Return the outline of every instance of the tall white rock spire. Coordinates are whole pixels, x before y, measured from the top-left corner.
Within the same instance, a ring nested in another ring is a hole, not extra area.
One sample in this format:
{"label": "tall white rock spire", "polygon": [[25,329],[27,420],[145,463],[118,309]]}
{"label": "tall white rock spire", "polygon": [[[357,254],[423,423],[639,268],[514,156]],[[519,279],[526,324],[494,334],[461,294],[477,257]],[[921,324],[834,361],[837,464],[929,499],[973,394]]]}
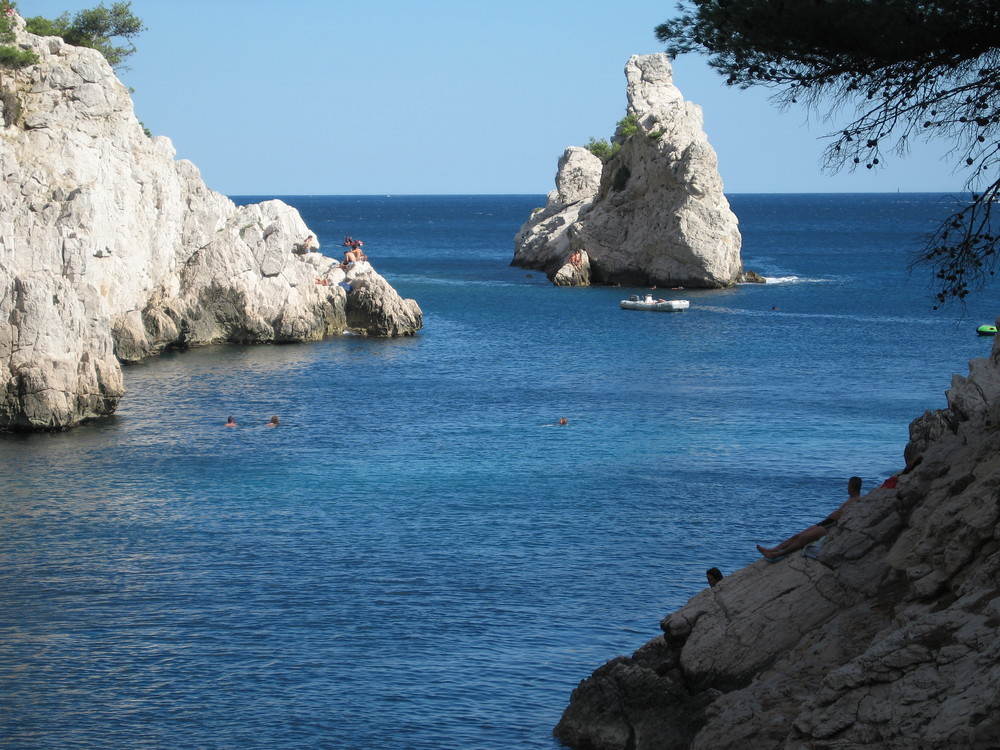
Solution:
{"label": "tall white rock spire", "polygon": [[555,284],[625,283],[714,288],[732,285],[742,272],[738,223],[726,200],[715,154],[704,133],[701,107],[686,101],[672,81],[672,67],[665,53],[630,57],[625,69],[628,88],[628,114],[637,126],[635,134],[615,137],[622,145],[615,155],[603,162],[585,149],[570,147],[562,157],[556,179],[558,189],[549,194],[546,208],[536,211],[516,236],[513,265],[544,270]]}

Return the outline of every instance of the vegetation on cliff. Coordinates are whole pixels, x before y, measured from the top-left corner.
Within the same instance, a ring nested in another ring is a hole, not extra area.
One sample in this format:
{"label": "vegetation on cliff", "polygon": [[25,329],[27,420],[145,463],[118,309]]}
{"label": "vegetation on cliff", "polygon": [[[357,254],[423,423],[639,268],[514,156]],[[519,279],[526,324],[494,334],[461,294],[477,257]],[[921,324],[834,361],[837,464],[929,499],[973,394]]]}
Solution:
{"label": "vegetation on cliff", "polygon": [[[142,21],[132,13],[130,2],[114,2],[109,9],[102,4],[95,7],[79,11],[71,18],[69,13],[64,13],[53,20],[38,16],[26,19],[26,28],[29,32],[42,36],[58,36],[68,43],[77,46],[92,48],[100,51],[111,66],[117,70],[126,69],[124,62],[137,50],[130,40],[146,29]],[[112,45],[112,38],[121,38],[127,41],[124,45]]]}
{"label": "vegetation on cliff", "polygon": [[629,138],[638,132],[638,120],[634,114],[629,114],[617,122],[615,135],[611,140],[591,138],[585,147],[592,153],[603,161],[607,161],[615,155],[620,149],[622,144]]}
{"label": "vegetation on cliff", "polygon": [[957,168],[968,173],[967,188],[973,193],[966,205],[940,223],[915,261],[933,269],[938,302],[965,298],[971,289],[979,289],[995,274],[1000,232],[992,212],[1000,197],[1000,8],[996,3],[970,3],[959,0],[867,0],[828,0],[824,2],[790,3],[780,0],[700,0],[680,6],[681,15],[656,28],[656,35],[672,56],[693,51],[709,55],[709,64],[725,76],[728,84],[745,88],[760,85],[777,88],[776,99],[785,106],[800,102],[833,116],[845,105],[854,106],[854,119],[831,134],[823,163],[830,170],[881,167],[887,152],[905,154],[914,138],[943,139],[953,145]]}
{"label": "vegetation on cliff", "polygon": [[[54,19],[37,16],[26,19],[25,27],[28,32],[41,36],[57,36],[72,45],[96,49],[102,54],[111,66],[117,70],[126,69],[124,62],[137,50],[130,40],[145,29],[141,20],[132,13],[130,2],[114,2],[109,9],[102,4],[93,8],[81,10],[71,17],[67,12]],[[14,22],[17,4],[10,0],[0,0],[0,67],[11,69],[22,68],[39,62],[36,52],[15,47]],[[125,45],[112,44],[112,39],[117,37],[127,40]]]}
{"label": "vegetation on cliff", "polygon": [[0,68],[15,69],[21,68],[35,63],[38,59],[37,55],[33,52],[21,49],[11,43],[15,41],[14,26],[14,18],[16,11],[15,4],[9,0],[0,0]]}

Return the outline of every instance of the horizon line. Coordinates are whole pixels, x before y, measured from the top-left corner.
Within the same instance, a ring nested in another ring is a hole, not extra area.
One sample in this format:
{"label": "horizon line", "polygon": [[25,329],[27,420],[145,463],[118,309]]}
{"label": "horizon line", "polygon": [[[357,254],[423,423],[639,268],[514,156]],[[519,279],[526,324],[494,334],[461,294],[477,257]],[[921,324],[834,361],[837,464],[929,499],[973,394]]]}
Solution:
{"label": "horizon line", "polygon": [[[232,193],[217,191],[229,197],[262,197],[266,196],[289,197],[453,197],[525,197],[547,196],[550,191],[538,193],[533,192],[501,193],[453,193],[449,192],[433,193],[407,193],[403,192],[367,193],[301,193],[249,192]],[[941,190],[902,191],[898,189],[893,191],[745,191],[724,192],[723,196],[752,195],[880,195],[935,195],[948,196],[969,195],[973,191],[961,190]]]}

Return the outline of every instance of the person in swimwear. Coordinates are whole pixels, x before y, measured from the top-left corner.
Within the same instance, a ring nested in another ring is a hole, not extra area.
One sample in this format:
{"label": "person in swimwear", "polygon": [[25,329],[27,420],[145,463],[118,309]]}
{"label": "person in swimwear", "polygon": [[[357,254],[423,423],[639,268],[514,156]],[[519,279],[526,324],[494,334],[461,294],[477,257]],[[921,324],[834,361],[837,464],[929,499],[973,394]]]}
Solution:
{"label": "person in swimwear", "polygon": [[270,419],[266,426],[271,427],[275,427],[279,425],[280,421],[278,415],[273,415]]}
{"label": "person in swimwear", "polygon": [[826,535],[829,531],[838,521],[846,507],[860,498],[861,494],[862,481],[860,477],[854,476],[848,482],[848,488],[849,498],[825,519],[814,525],[808,527],[773,548],[766,548],[758,544],[756,548],[767,560],[775,560],[800,549]]}
{"label": "person in swimwear", "polygon": [[229,416],[226,423],[225,424],[226,427],[236,427],[237,425],[233,416]]}
{"label": "person in swimwear", "polygon": [[340,267],[345,267],[350,263],[368,259],[361,249],[363,242],[359,240],[355,239],[350,236],[346,236],[342,245],[351,249],[344,252],[344,260]]}

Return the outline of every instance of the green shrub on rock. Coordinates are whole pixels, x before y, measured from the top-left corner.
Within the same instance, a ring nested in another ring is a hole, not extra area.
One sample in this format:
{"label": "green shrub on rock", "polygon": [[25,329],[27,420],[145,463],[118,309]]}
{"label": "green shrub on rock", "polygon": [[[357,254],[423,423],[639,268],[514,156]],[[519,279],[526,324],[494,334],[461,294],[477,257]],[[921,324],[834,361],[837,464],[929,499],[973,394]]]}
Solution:
{"label": "green shrub on rock", "polygon": [[598,140],[592,137],[586,146],[589,151],[603,161],[606,161],[615,155],[620,148],[620,144],[611,144],[605,139]]}
{"label": "green shrub on rock", "polygon": [[15,41],[14,26],[15,4],[9,0],[0,0],[0,67],[11,69],[22,68],[37,62],[38,58],[34,52],[14,46],[10,43]]}

